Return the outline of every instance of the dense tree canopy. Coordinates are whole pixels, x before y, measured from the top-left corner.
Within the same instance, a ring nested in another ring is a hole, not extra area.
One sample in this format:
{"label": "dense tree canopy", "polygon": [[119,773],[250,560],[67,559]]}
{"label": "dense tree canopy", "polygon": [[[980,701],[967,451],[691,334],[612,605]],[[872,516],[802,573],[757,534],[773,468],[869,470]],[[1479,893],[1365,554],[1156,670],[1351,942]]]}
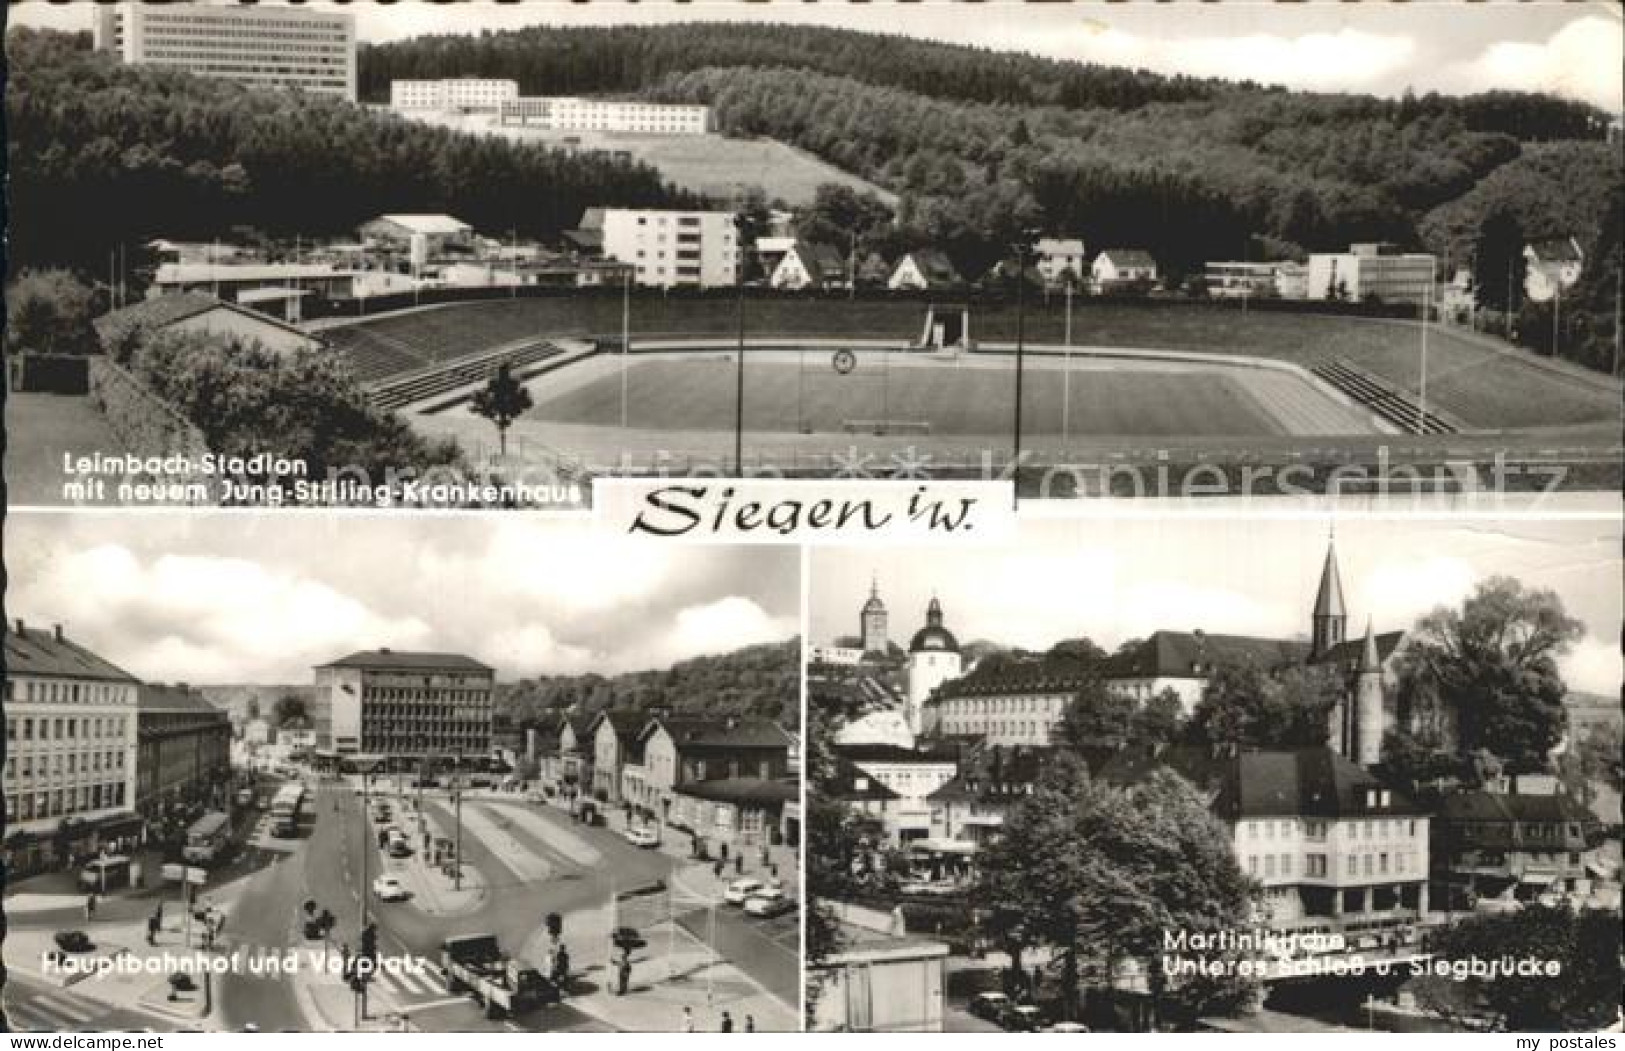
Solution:
{"label": "dense tree canopy", "polygon": [[1295,748],[1325,745],[1330,734],[1330,712],[1345,690],[1340,675],[1329,666],[1294,666],[1271,672],[1249,664],[1221,665],[1209,680],[1184,732],[1195,743],[1263,748]]}
{"label": "dense tree canopy", "polygon": [[1439,740],[1462,754],[1486,750],[1504,760],[1510,773],[1546,771],[1550,752],[1563,736],[1568,720],[1563,698],[1567,691],[1556,662],[1580,636],[1583,625],[1568,615],[1559,597],[1550,589],[1526,587],[1513,578],[1493,577],[1480,583],[1459,609],[1441,608],[1420,620],[1400,660],[1400,697],[1415,725],[1444,728]]}
{"label": "dense tree canopy", "polygon": [[606,676],[598,673],[542,676],[498,687],[497,706],[518,726],[547,712],[573,706],[587,714],[606,708],[668,708],[678,714],[718,717],[755,717],[772,719],[793,730],[799,725],[800,642],[792,640],[743,648],[729,653],[695,657],[664,668]]}
{"label": "dense tree canopy", "polygon": [[357,107],[328,97],[252,90],[227,81],[116,65],[109,57],[78,49],[75,37],[26,29],[8,32],[6,108],[11,195],[11,253],[36,265],[54,261],[105,274],[110,249],[155,238],[210,239],[243,225],[276,234],[342,235],[381,212],[451,212],[480,228],[550,236],[574,226],[587,206],[597,204],[651,205],[688,199],[665,186],[653,169],[605,155],[572,155],[537,145],[459,134]]}

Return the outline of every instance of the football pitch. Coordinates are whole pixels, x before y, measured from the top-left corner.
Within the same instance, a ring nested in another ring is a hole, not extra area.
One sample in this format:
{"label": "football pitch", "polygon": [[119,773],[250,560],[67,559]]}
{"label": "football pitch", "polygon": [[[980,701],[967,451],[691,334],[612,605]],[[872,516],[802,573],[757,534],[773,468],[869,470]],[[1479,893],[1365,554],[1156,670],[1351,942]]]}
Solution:
{"label": "football pitch", "polygon": [[[1074,359],[1070,371],[1059,361],[1033,354],[1023,370],[1023,430],[1032,436],[1233,437],[1376,432],[1368,414],[1336,400],[1303,377],[1282,370],[1218,365],[1182,365],[1151,361]],[[836,372],[830,350],[746,352],[743,423],[746,432],[834,436],[855,435],[915,436],[925,445],[933,439],[1010,434],[1014,427],[1015,367],[1011,358],[940,360],[896,353],[860,352],[850,373]],[[736,369],[731,353],[632,361],[625,367],[626,423],[631,429],[679,432],[731,431],[735,421]],[[612,358],[572,367],[593,367],[595,374],[553,394],[545,383],[532,388],[536,403],[527,418],[541,423],[619,427],[622,410],[622,370]]]}

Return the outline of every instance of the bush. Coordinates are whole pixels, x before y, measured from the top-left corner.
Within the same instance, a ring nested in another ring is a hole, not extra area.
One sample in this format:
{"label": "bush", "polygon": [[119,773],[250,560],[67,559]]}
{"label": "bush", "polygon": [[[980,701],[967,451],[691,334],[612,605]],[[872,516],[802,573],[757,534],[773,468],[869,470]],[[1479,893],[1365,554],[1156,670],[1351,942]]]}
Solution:
{"label": "bush", "polygon": [[8,354],[81,355],[97,353],[98,347],[92,321],[96,309],[95,296],[91,289],[66,270],[24,271],[6,290],[6,321],[5,348]]}

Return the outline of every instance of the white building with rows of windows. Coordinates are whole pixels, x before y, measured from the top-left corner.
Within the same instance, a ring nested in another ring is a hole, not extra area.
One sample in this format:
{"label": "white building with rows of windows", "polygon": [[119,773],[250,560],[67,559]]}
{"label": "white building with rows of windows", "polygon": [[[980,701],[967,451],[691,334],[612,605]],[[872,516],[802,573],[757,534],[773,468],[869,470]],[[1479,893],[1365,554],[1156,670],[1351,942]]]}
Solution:
{"label": "white building with rows of windows", "polygon": [[357,96],[357,58],[354,19],[352,14],[299,7],[221,3],[127,3],[105,4],[97,10],[92,30],[95,49],[116,56],[120,61],[235,81],[255,88],[288,89],[339,96],[353,102]]}
{"label": "white building with rows of windows", "polygon": [[500,113],[503,104],[519,97],[518,82],[510,79],[482,78],[449,78],[430,80],[392,80],[390,87],[390,109],[404,115],[424,113]]}
{"label": "white building with rows of windows", "polygon": [[5,710],[7,741],[4,777],[7,846],[14,868],[22,872],[48,861],[62,862],[59,853],[81,854],[91,852],[100,838],[140,826],[133,814],[136,785],[138,679],[66,637],[60,625],[47,629],[30,627],[20,619],[5,630]]}
{"label": "white building with rows of windows", "polygon": [[499,117],[501,123],[559,132],[596,132],[667,135],[703,135],[711,130],[711,107],[700,105],[663,104],[635,100],[623,101],[580,97],[526,96],[507,99],[501,103]]}
{"label": "white building with rows of windows", "polygon": [[582,225],[589,230],[593,222],[601,222],[603,256],[633,267],[634,279],[639,286],[664,288],[681,287],[717,288],[736,284],[740,255],[733,213],[722,211],[692,211],[610,209],[590,210]]}

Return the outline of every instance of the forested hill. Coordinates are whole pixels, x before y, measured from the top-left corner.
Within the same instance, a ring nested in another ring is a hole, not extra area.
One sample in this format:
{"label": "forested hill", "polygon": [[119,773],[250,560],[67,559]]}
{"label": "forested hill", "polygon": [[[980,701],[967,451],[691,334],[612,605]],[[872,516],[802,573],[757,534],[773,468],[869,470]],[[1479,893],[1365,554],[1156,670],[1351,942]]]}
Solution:
{"label": "forested hill", "polygon": [[[439,35],[365,48],[361,62],[364,93],[381,99],[393,77],[503,76],[536,93],[618,93],[712,104],[724,132],[781,139],[900,194],[901,239],[942,244],[965,271],[980,273],[1018,230],[1028,225],[1083,236],[1090,247],[1147,247],[1176,276],[1208,259],[1278,257],[1376,239],[1421,246],[1429,212],[1458,199],[1536,142],[1601,139],[1608,117],[1591,107],[1543,95],[1501,92],[1465,97],[1407,95],[1399,99],[1299,93],[1251,84],[1176,77],[852,31],[771,25],[688,24],[660,27],[524,30],[461,36]],[[1575,204],[1598,227],[1604,202],[1586,199]]]}
{"label": "forested hill", "polygon": [[536,677],[498,688],[497,707],[517,726],[546,712],[572,707],[580,713],[593,713],[606,708],[670,708],[674,713],[698,716],[769,718],[794,731],[799,725],[801,643],[798,638],[783,642],[752,646],[724,654],[703,656],[680,662],[666,669],[641,671],[609,676],[594,674]]}
{"label": "forested hill", "polygon": [[251,227],[271,234],[342,235],[381,212],[451,212],[481,229],[551,237],[575,224],[586,207],[599,204],[653,205],[688,201],[649,167],[605,156],[573,156],[538,146],[452,133],[319,96],[254,91],[223,81],[121,66],[89,50],[87,36],[16,28],[7,33],[7,121],[13,257],[37,266],[59,263],[102,273],[110,247],[159,237],[207,239],[229,235],[233,227]]}

